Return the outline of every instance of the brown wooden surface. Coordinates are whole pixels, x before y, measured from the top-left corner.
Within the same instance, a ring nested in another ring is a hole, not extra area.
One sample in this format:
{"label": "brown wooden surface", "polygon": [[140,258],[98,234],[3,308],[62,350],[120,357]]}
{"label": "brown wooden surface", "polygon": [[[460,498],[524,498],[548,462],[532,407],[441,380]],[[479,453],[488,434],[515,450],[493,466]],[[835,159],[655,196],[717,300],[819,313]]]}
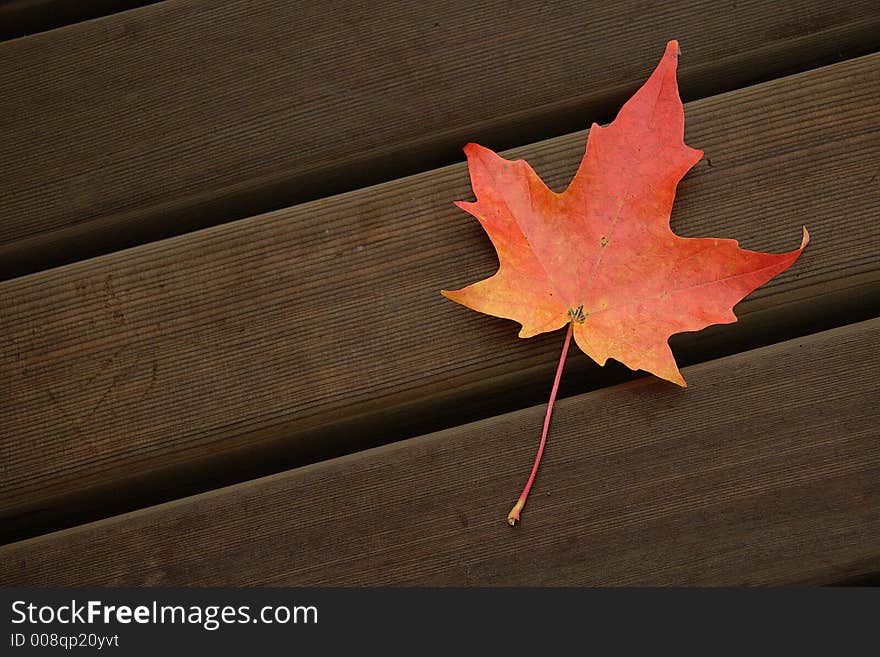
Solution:
{"label": "brown wooden surface", "polygon": [[0,0],[0,40],[17,38],[118,12],[153,3],[159,0]]}
{"label": "brown wooden surface", "polygon": [[[436,293],[487,276],[497,265],[482,230],[450,201],[471,196],[463,164],[0,284],[0,461],[4,483],[0,498],[4,532],[13,535],[49,528],[63,516],[76,520],[283,468],[326,450],[351,450],[542,400],[561,344],[561,333],[518,341],[514,323],[481,316],[449,302]],[[673,348],[688,361],[871,314],[879,298],[877,155],[878,56],[871,56],[687,105],[688,141],[707,155],[682,184],[672,223],[681,234],[738,237],[747,248],[782,251],[798,245],[801,224],[808,224],[814,240],[797,265],[737,306],[740,323],[678,338]],[[555,188],[573,173],[586,137],[581,133],[519,149]],[[599,369],[574,352],[567,377],[572,392],[619,381],[623,368]]]}
{"label": "brown wooden surface", "polygon": [[168,1],[0,45],[0,276],[8,277],[307,200],[463,159],[458,148],[469,139],[502,148],[574,130],[609,117],[654,66],[668,38],[679,38],[684,50],[680,79],[684,98],[697,98],[870,51],[880,46],[880,21],[875,0],[800,0],[767,6],[766,0],[697,0],[660,4],[637,1],[541,3],[447,0],[441,2],[349,3],[330,11],[324,4],[244,0],[215,3],[192,0]]}
{"label": "brown wooden surface", "polygon": [[19,585],[360,585],[407,584],[478,585],[757,585],[830,582],[880,570],[880,438],[876,422],[880,393],[880,318],[686,368],[687,390],[650,378],[563,400],[556,406],[548,451],[521,525],[511,529],[504,521],[533,457],[543,405],[0,548],[0,583]]}

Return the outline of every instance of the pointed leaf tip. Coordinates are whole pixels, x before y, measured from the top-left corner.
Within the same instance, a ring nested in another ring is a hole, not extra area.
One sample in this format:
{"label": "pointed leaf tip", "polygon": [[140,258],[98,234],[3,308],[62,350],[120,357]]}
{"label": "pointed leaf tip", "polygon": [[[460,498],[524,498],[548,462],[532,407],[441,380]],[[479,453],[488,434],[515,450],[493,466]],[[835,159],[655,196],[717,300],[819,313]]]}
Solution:
{"label": "pointed leaf tip", "polygon": [[463,148],[463,150],[468,157],[474,156],[483,153],[489,152],[495,154],[492,150],[475,142],[468,142]]}

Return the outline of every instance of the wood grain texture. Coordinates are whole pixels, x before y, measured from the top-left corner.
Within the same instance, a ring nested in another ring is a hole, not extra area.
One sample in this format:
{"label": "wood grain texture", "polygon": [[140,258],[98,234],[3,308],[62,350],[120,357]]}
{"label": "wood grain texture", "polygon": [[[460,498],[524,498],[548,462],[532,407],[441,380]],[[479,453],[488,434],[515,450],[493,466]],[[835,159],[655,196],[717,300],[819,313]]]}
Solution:
{"label": "wood grain texture", "polygon": [[550,3],[447,0],[429,3],[398,2],[300,3],[246,0],[213,3],[194,0],[169,1],[0,45],[0,179],[4,180],[0,211],[0,276],[6,278],[460,161],[460,145],[473,140],[503,148],[577,130],[608,118],[651,71],[669,38],[679,38],[684,50],[680,79],[685,100],[697,98],[875,50],[880,46],[880,19],[875,0],[800,0],[777,4],[771,12],[764,0],[698,0],[661,4],[631,0],[609,3],[571,1]]}
{"label": "wood grain texture", "polygon": [[57,0],[0,0],[0,40],[12,39],[45,31],[154,3],[158,0]]}
{"label": "wood grain texture", "polygon": [[[41,530],[72,514],[103,513],[288,468],[326,450],[354,450],[543,400],[562,341],[561,332],[518,341],[514,323],[480,315],[441,298],[439,288],[455,288],[491,274],[498,264],[481,228],[450,202],[471,195],[464,165],[455,166],[122,252],[0,284],[0,464],[4,484],[0,493],[0,515],[4,532]],[[688,143],[706,150],[706,157],[681,185],[672,226],[683,235],[737,237],[746,248],[783,252],[799,244],[801,224],[808,224],[814,240],[797,265],[737,306],[740,323],[677,337],[672,348],[685,362],[851,319],[851,313],[874,312],[880,299],[876,167],[880,146],[874,114],[880,90],[877,69],[880,56],[871,56],[687,105]],[[553,188],[559,188],[574,172],[587,135],[580,133],[522,148],[508,155],[527,157]],[[623,367],[599,368],[573,352],[566,377],[570,394],[619,381]]]}
{"label": "wood grain texture", "polygon": [[686,368],[687,390],[651,378],[563,400],[555,409],[548,451],[521,525],[508,528],[505,516],[532,459],[544,408],[539,406],[0,548],[0,584],[33,586],[82,585],[746,585],[821,584],[880,569],[880,377],[880,318]]}

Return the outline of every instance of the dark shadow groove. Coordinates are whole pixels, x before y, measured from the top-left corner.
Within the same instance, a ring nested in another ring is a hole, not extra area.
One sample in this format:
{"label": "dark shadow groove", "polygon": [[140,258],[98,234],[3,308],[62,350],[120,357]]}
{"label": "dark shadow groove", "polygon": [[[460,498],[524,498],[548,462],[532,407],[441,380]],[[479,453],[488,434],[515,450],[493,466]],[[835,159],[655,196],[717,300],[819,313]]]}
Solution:
{"label": "dark shadow groove", "polygon": [[156,3],[161,0],[0,0],[0,41],[4,41],[27,36],[143,6]]}

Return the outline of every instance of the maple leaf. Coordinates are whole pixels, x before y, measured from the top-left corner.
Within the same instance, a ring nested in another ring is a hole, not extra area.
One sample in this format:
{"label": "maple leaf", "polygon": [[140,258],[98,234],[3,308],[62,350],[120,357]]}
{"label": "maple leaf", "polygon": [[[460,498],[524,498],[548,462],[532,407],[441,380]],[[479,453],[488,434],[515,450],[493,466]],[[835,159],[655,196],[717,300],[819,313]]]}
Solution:
{"label": "maple leaf", "polygon": [[732,307],[746,295],[790,266],[798,257],[809,239],[805,228],[801,248],[781,255],[742,250],[734,239],[684,238],[674,234],[668,225],[677,183],[703,155],[683,143],[684,114],[676,82],[678,43],[672,40],[654,73],[605,129],[593,123],[582,163],[567,190],[558,194],[548,188],[525,160],[509,161],[472,142],[465,147],[476,203],[456,202],[480,221],[498,252],[500,267],[496,275],[458,291],[441,291],[445,296],[474,310],[520,322],[523,339],[572,324],[575,343],[601,366],[610,358],[685,386],[666,340],[673,334],[736,321]]}
{"label": "maple leaf", "polygon": [[520,337],[526,338],[569,325],[563,358],[572,335],[580,349],[602,366],[609,357],[685,387],[667,340],[673,334],[736,321],[733,308],[742,298],[790,266],[798,257],[810,239],[805,227],[800,248],[784,254],[769,254],[740,249],[735,239],[683,238],[672,232],[669,221],[678,182],[703,154],[684,144],[684,110],[678,94],[676,71],[679,52],[678,41],[670,41],[657,68],[607,127],[591,125],[585,155],[569,187],[560,194],[549,189],[525,160],[507,161],[488,149],[472,143],[464,147],[476,201],[455,203],[478,219],[496,248],[500,264],[496,275],[457,291],[441,291],[444,296],[479,312],[520,322]]}

